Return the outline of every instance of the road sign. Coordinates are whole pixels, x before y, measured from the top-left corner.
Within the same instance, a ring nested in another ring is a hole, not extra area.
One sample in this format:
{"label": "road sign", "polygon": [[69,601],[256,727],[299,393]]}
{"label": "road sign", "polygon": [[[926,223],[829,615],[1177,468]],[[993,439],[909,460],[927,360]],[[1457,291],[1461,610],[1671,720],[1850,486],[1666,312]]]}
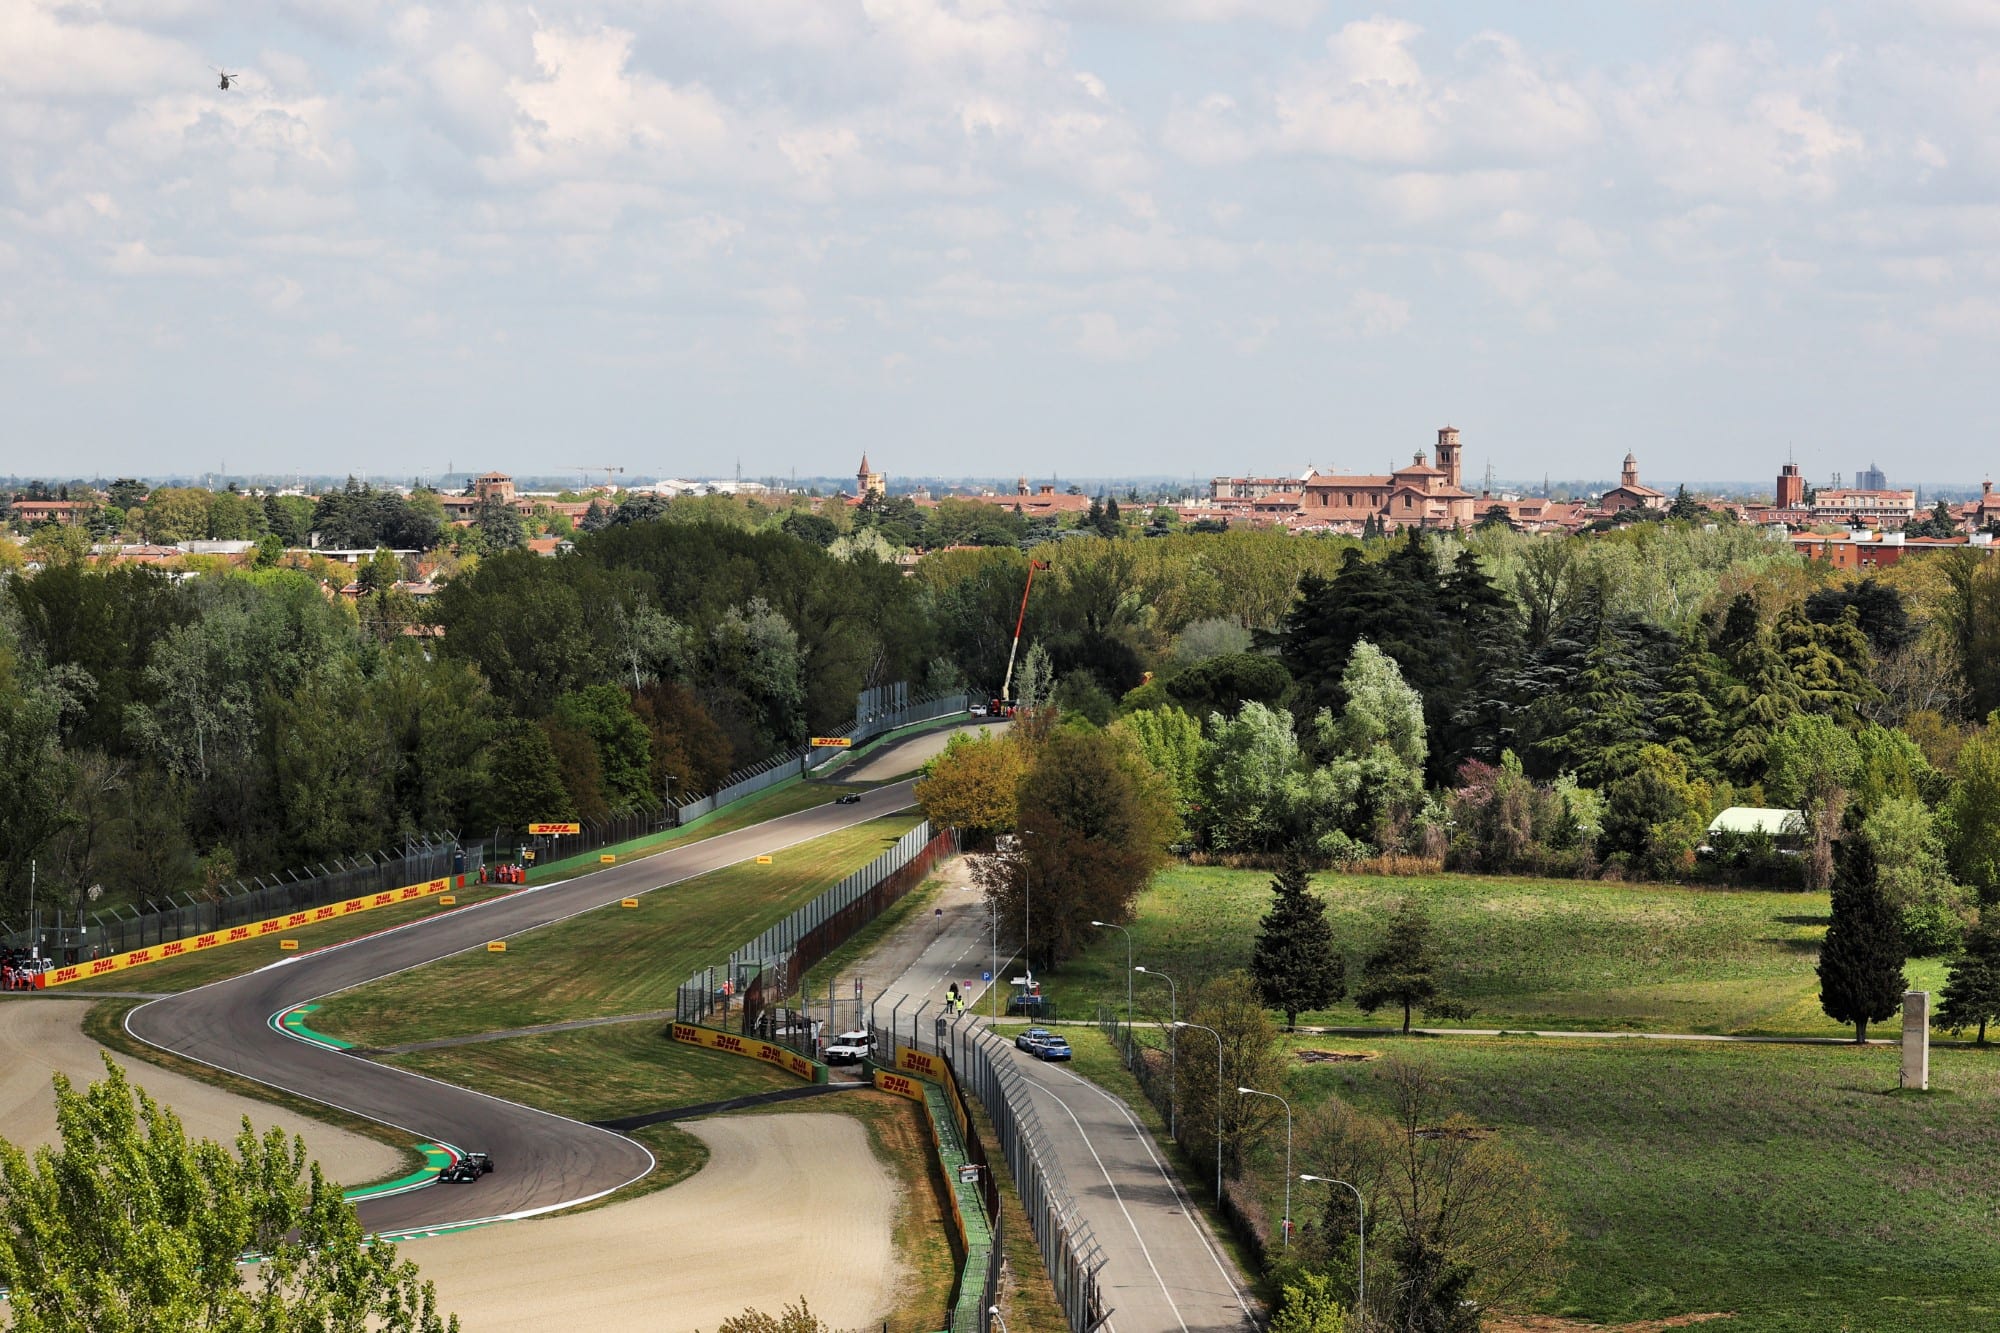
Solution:
{"label": "road sign", "polygon": [[812,737],[810,743],[813,748],[849,748],[852,744],[851,738],[843,737]]}
{"label": "road sign", "polygon": [[580,832],[580,824],[576,822],[543,822],[529,824],[526,829],[531,835],[542,835],[575,834]]}
{"label": "road sign", "polygon": [[981,970],[980,980],[985,983],[991,983],[993,978],[991,971],[987,970]]}

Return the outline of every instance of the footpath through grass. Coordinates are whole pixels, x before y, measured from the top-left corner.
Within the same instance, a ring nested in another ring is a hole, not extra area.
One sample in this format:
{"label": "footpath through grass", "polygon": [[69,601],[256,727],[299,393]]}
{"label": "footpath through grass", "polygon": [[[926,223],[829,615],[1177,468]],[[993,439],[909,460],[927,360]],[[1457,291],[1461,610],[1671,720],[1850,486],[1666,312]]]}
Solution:
{"label": "footpath through grass", "polygon": [[[1452,1026],[1828,1036],[1852,1035],[1819,1012],[1814,965],[1829,911],[1827,895],[1469,876],[1391,877],[1321,874],[1313,880],[1353,980],[1363,956],[1379,942],[1398,900],[1410,893],[1423,899],[1435,928],[1446,994],[1473,1006],[1473,1017]],[[1161,873],[1139,899],[1131,929],[1134,960],[1188,982],[1248,965],[1259,920],[1271,901],[1269,872],[1174,866]],[[1099,1002],[1125,1002],[1125,940],[1106,931],[1085,954],[1048,975],[1044,986],[1066,1016],[1088,1017]],[[1347,1004],[1300,1016],[1301,1024],[1344,1026],[1384,1023],[1390,1014],[1367,1015]],[[1943,963],[1924,959],[1906,968],[1913,986],[1937,991],[1943,982]],[[1138,993],[1141,1004],[1165,999],[1164,987]]]}
{"label": "footpath through grass", "polygon": [[[1572,1270],[1548,1312],[1608,1323],[1711,1311],[1735,1312],[1730,1333],[1807,1333],[1850,1328],[1892,1333],[1968,1333],[2000,1327],[2000,1215],[1993,1164],[2000,1155],[2000,1058],[1988,1051],[1933,1051],[1933,1093],[1900,1093],[1895,1049],[1435,1038],[1368,1042],[1307,1036],[1293,1046],[1399,1053],[1431,1062],[1455,1081],[1455,1104],[1533,1162],[1569,1232]],[[1286,1083],[1299,1115],[1297,1151],[1310,1153],[1310,1109],[1336,1097],[1376,1113],[1388,1109],[1382,1063],[1297,1064]],[[1268,1214],[1280,1216],[1282,1130],[1256,1156]],[[1294,1195],[1296,1217],[1319,1205]]]}
{"label": "footpath through grass", "polygon": [[678,986],[698,968],[725,962],[729,951],[879,855],[921,820],[912,813],[885,816],[773,853],[772,864],[741,863],[639,896],[639,908],[606,907],[510,939],[507,953],[467,952],[336,995],[314,1016],[316,1029],[361,1046],[384,1046],[561,1021],[659,1010],[673,1006]]}

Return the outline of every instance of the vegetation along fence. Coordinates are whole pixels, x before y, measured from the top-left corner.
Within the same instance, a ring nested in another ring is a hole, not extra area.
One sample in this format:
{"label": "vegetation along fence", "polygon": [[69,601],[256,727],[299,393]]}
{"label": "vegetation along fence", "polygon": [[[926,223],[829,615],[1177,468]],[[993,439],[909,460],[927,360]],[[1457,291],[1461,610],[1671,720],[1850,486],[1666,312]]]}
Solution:
{"label": "vegetation along fence", "polygon": [[401,850],[362,854],[266,877],[255,877],[220,888],[213,898],[166,895],[164,901],[149,901],[145,910],[118,906],[99,913],[80,907],[60,912],[44,910],[25,930],[0,922],[7,943],[16,948],[33,947],[63,963],[80,962],[238,926],[449,875],[465,868],[467,855],[450,834],[430,834],[407,843]]}
{"label": "vegetation along fence", "polygon": [[[679,1022],[715,1024],[710,1015],[720,1014],[720,1024],[728,1025],[732,1008],[742,1011],[742,1031],[751,1031],[767,1004],[776,1004],[795,989],[806,971],[922,881],[936,862],[957,852],[957,833],[949,829],[933,834],[927,820],[908,832],[888,851],[819,895],[731,955],[725,967],[703,969],[679,987],[676,1008]],[[770,1040],[808,1045],[809,1033],[763,1032]]]}

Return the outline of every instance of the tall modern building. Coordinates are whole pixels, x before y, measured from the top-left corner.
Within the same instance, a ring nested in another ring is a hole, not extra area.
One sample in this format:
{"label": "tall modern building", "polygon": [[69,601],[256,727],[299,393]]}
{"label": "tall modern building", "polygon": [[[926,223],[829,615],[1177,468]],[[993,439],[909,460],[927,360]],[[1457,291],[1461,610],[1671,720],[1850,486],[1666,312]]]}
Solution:
{"label": "tall modern building", "polygon": [[1887,489],[1885,474],[1872,460],[1868,468],[1857,471],[1853,489],[1881,491]]}

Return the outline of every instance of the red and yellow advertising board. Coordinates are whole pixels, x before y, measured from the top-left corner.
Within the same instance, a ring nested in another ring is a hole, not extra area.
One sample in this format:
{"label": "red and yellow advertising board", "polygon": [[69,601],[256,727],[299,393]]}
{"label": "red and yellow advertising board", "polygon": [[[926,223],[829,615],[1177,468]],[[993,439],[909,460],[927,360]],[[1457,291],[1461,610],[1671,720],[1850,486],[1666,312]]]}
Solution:
{"label": "red and yellow advertising board", "polygon": [[821,1066],[806,1057],[779,1045],[699,1026],[676,1022],[672,1028],[672,1036],[675,1041],[740,1055],[774,1065],[810,1082],[819,1080]]}
{"label": "red and yellow advertising board", "polygon": [[262,937],[440,893],[453,886],[453,879],[445,877],[247,924],[51,970],[36,977],[37,988],[54,987],[225,945]]}
{"label": "red and yellow advertising board", "polygon": [[526,831],[531,835],[572,835],[580,832],[580,824],[576,822],[541,822],[529,824]]}
{"label": "red and yellow advertising board", "polygon": [[895,1068],[899,1071],[910,1073],[932,1081],[940,1081],[944,1078],[945,1064],[941,1057],[914,1049],[900,1046],[896,1048]]}
{"label": "red and yellow advertising board", "polygon": [[873,1074],[874,1085],[880,1090],[922,1102],[926,1100],[923,1085],[905,1076],[878,1069]]}
{"label": "red and yellow advertising board", "polygon": [[841,737],[812,737],[809,744],[814,748],[850,748],[852,744],[851,738]]}

